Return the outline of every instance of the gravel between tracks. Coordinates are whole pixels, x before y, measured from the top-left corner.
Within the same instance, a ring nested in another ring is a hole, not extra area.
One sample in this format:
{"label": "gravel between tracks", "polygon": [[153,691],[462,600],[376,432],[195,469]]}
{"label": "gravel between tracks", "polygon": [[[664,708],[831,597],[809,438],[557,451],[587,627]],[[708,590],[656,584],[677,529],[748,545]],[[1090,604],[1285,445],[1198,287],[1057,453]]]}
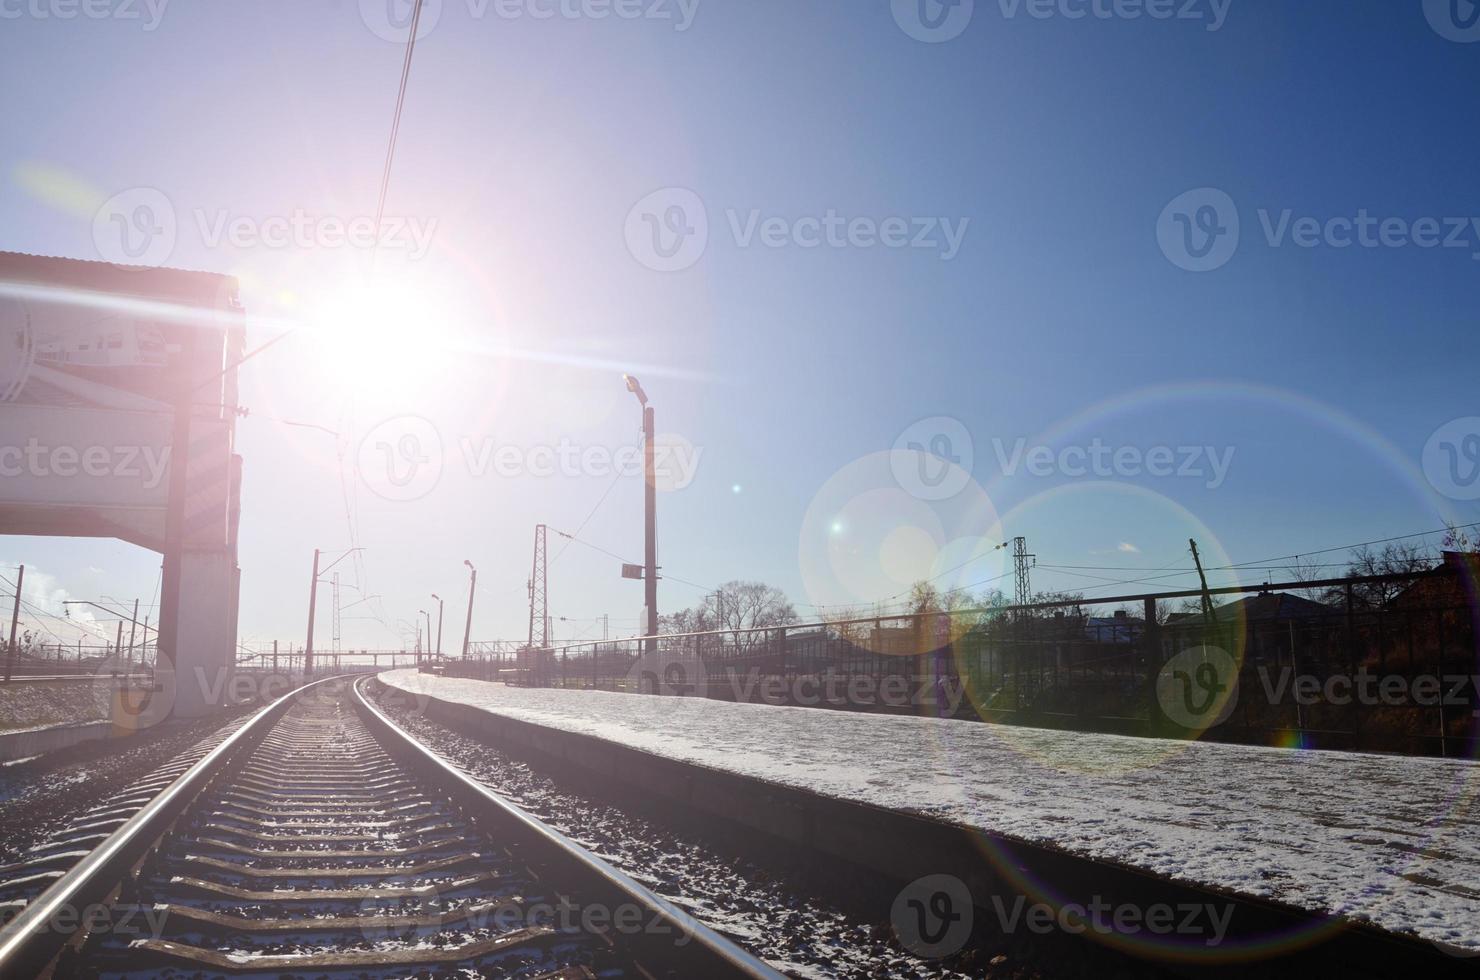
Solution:
{"label": "gravel between tracks", "polygon": [[125,740],[109,739],[91,742],[0,767],[0,864],[10,864],[46,839],[53,830],[92,810],[100,800],[129,786],[160,766],[185,754],[202,741],[237,723],[255,708],[240,708],[230,713],[187,723],[162,725]]}

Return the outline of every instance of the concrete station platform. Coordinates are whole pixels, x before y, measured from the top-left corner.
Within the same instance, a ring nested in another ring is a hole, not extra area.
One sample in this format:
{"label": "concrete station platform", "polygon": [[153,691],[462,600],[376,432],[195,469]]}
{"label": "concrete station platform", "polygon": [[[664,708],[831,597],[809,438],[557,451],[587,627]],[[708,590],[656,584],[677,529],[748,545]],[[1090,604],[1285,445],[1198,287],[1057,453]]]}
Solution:
{"label": "concrete station platform", "polygon": [[429,717],[473,728],[493,739],[559,758],[568,766],[619,779],[663,800],[750,827],[904,882],[939,872],[962,878],[980,908],[1024,894],[1029,902],[1212,903],[1237,905],[1230,926],[1215,944],[1207,935],[1145,938],[1127,947],[1164,946],[1158,953],[1206,965],[1233,964],[1300,949],[1349,961],[1363,975],[1383,961],[1412,963],[1415,956],[1440,969],[1480,967],[1480,867],[1480,766],[1476,762],[1167,741],[944,720],[593,691],[528,689],[400,670],[379,675],[388,684],[416,696]]}

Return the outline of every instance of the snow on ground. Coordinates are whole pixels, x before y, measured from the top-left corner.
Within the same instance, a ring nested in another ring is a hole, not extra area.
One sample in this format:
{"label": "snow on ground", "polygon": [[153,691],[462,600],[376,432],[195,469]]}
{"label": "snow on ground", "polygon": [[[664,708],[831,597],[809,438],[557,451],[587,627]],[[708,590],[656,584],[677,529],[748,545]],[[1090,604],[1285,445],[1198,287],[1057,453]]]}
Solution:
{"label": "snow on ground", "polygon": [[914,813],[1028,841],[1048,842],[1079,854],[1321,911],[1331,911],[1480,952],[1480,763],[1465,761],[1178,742],[934,719],[602,692],[521,688],[400,670],[381,675],[382,680],[407,691],[476,706],[514,719],[610,740],[666,757],[721,769],[842,798]]}
{"label": "snow on ground", "polygon": [[51,681],[36,681],[19,678],[13,684],[0,686],[0,732],[37,729],[56,725],[107,719],[110,713],[113,686],[110,677],[94,679]]}

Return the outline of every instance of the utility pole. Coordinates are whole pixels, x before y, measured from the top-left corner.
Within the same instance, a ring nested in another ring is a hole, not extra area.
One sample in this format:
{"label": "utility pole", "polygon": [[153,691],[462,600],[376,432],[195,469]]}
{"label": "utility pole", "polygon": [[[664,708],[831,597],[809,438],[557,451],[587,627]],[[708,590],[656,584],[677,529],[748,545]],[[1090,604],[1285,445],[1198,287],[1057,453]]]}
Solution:
{"label": "utility pole", "polygon": [[[646,636],[655,637],[658,632],[656,544],[656,526],[655,423],[654,410],[638,380],[634,376],[624,375],[627,388],[636,396],[643,410],[645,502],[644,564]],[[654,653],[657,641],[649,639],[645,645],[646,653]]]}
{"label": "utility pole", "polygon": [[[327,572],[352,554],[365,549],[358,547],[351,547],[326,567],[320,570],[320,549],[314,550],[313,571],[311,582],[307,640],[303,657],[304,677],[311,676],[313,669],[314,640],[315,628],[317,589],[322,572]],[[337,598],[335,618],[337,624]]]}
{"label": "utility pole", "polygon": [[464,562],[471,572],[464,640],[462,646],[462,657],[465,661],[468,656],[473,606],[476,585],[477,571],[469,559]]}
{"label": "utility pole", "polygon": [[331,650],[337,659],[341,647],[341,605],[340,578],[339,573],[335,572],[332,577],[332,601],[333,609],[331,635]]}
{"label": "utility pole", "polygon": [[5,675],[5,683],[11,683],[14,661],[17,650],[17,636],[18,620],[25,570],[23,563],[19,568],[16,585],[6,662]]}
{"label": "utility pole", "polygon": [[547,528],[545,524],[538,524],[535,531],[532,573],[528,585],[530,603],[529,610],[528,644],[531,649],[546,649],[551,645],[548,622],[547,557],[546,543],[547,537]]}
{"label": "utility pole", "polygon": [[1199,575],[1201,587],[1201,602],[1202,612],[1205,624],[1209,626],[1216,624],[1217,620],[1216,609],[1212,601],[1203,567],[1201,563],[1199,551],[1195,539],[1189,539],[1192,555]]}
{"label": "utility pole", "polygon": [[435,653],[439,658],[442,654],[442,645],[443,623],[445,608],[445,603],[443,599],[436,594],[432,594],[432,598],[438,602],[439,608],[435,646]]}
{"label": "utility pole", "polygon": [[131,666],[133,662],[133,657],[138,621],[139,599],[136,598],[133,609],[133,614],[131,618],[130,635],[127,658],[127,663]]}
{"label": "utility pole", "polygon": [[305,679],[312,674],[313,666],[313,650],[315,626],[317,587],[319,580],[320,549],[314,549],[308,621],[307,640],[304,653],[303,664],[303,670]]}

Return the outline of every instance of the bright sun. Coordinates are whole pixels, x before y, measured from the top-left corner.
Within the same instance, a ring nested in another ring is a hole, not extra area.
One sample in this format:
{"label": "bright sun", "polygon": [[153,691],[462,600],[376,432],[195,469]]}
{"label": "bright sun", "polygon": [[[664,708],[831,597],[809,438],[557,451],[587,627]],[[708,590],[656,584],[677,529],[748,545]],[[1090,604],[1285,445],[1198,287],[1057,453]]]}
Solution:
{"label": "bright sun", "polygon": [[437,292],[390,278],[351,282],[328,291],[309,309],[303,325],[318,347],[319,367],[325,379],[344,386],[373,386],[404,383],[433,368],[444,352],[451,325],[451,311],[437,299]]}

